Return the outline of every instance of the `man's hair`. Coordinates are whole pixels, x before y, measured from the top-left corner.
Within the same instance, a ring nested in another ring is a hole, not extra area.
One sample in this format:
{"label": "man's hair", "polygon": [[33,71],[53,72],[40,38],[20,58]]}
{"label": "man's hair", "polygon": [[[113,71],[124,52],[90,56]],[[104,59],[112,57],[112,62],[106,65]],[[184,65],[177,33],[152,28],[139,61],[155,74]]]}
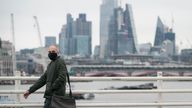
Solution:
{"label": "man's hair", "polygon": [[57,46],[55,45],[50,45],[48,49],[48,51],[52,48],[54,48],[57,52],[58,54],[59,52],[59,50]]}

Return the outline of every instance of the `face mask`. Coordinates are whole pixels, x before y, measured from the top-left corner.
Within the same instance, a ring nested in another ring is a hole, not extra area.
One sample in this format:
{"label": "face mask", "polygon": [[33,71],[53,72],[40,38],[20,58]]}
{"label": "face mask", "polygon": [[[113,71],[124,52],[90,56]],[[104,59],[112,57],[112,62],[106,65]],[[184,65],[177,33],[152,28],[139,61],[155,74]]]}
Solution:
{"label": "face mask", "polygon": [[48,55],[49,59],[53,61],[56,60],[57,56],[57,53],[48,53]]}

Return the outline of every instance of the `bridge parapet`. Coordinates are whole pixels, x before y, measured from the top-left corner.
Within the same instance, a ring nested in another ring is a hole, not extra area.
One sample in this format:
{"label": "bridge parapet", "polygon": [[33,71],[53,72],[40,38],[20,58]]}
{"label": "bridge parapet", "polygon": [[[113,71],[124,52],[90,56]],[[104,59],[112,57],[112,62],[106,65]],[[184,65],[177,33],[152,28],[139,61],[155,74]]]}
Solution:
{"label": "bridge parapet", "polygon": [[[142,93],[140,94],[147,93],[151,94],[154,93],[158,93],[159,95],[158,100],[160,101],[154,101],[154,103],[139,103],[141,102],[135,103],[121,103],[117,102],[109,103],[85,103],[77,102],[77,108],[95,107],[99,107],[103,108],[108,107],[126,107],[124,108],[131,107],[154,107],[158,106],[160,108],[164,106],[192,106],[192,102],[184,99],[181,99],[186,101],[174,102],[168,102],[162,101],[162,99],[161,95],[164,93],[192,93],[192,89],[169,89],[161,88],[163,83],[163,81],[167,80],[168,81],[180,81],[185,80],[192,81],[192,77],[164,77],[159,74],[161,76],[153,77],[71,77],[71,80],[74,81],[157,81],[161,83],[157,83],[157,89],[155,90],[74,90],[73,93],[87,93],[104,94],[108,94],[131,93]],[[0,106],[1,108],[8,107],[42,107],[43,105],[43,103],[38,103],[26,104],[18,102],[14,104],[0,104]],[[36,80],[40,77],[23,77],[19,76],[15,77],[2,77],[1,75],[0,80],[13,80],[17,81],[24,80]],[[0,90],[0,94],[17,94],[15,95],[23,94],[25,90],[17,90],[17,88],[14,90]],[[44,93],[44,91],[38,91],[35,93]],[[19,82],[17,86],[20,86]]]}

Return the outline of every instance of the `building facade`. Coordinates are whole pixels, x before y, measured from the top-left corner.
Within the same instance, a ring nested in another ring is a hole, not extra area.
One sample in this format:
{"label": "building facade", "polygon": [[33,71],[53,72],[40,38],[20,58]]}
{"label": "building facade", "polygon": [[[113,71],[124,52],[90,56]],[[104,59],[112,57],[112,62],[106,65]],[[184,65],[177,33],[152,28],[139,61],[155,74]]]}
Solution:
{"label": "building facade", "polygon": [[91,54],[91,47],[90,49],[91,45],[90,46],[91,42],[90,38],[91,40],[91,38],[86,35],[77,35],[75,36],[76,42],[76,47],[77,51],[76,49],[78,56],[85,57],[89,57]]}
{"label": "building facade", "polygon": [[108,39],[109,35],[109,24],[112,14],[113,16],[113,11],[116,7],[117,9],[118,3],[117,5],[117,0],[103,0],[101,5],[100,8],[100,58],[104,58],[108,56],[109,50],[108,41],[109,37]]}
{"label": "building facade", "polygon": [[0,38],[0,76],[13,76],[13,68],[12,55],[11,50],[12,52],[11,48],[12,50],[12,43],[8,41],[2,41]]}
{"label": "building facade", "polygon": [[167,28],[163,23],[160,18],[161,17],[158,17],[157,22],[156,30],[155,37],[154,46],[161,46],[161,45],[164,40],[164,33],[166,32],[166,28]]}
{"label": "building facade", "polygon": [[172,42],[173,44],[173,50],[172,48],[173,52],[173,55],[176,54],[177,50],[176,52],[176,46],[175,33],[171,30],[173,29],[168,29],[170,30],[166,33],[165,34],[165,39],[163,40],[168,40]]}
{"label": "building facade", "polygon": [[87,21],[86,16],[86,14],[79,14],[79,17],[75,20],[74,21],[70,13],[69,15],[68,13],[67,18],[67,24],[63,26],[59,36],[59,43],[60,51],[63,56],[78,56],[89,57],[91,56],[92,48],[91,39],[92,41],[92,23],[91,21]]}
{"label": "building facade", "polygon": [[171,57],[173,54],[174,56],[174,43],[171,41],[167,39],[168,40],[164,40],[161,46],[161,53],[164,53],[164,56]]}
{"label": "building facade", "polygon": [[100,51],[100,46],[98,44],[96,47],[95,45],[94,52],[94,59],[99,59]]}
{"label": "building facade", "polygon": [[51,45],[56,45],[56,37],[54,36],[46,36],[45,39],[45,47],[49,47]]}
{"label": "building facade", "polygon": [[[176,47],[175,43],[176,45],[175,38],[175,34],[172,29],[168,28],[169,27],[164,24],[163,23],[160,18],[161,17],[158,17],[157,22],[157,24],[155,36],[154,47],[159,47],[159,46],[163,47],[159,50],[163,50],[162,51],[166,49],[169,49],[169,51],[164,51],[166,52],[170,52],[166,54],[170,56],[177,54],[176,53]],[[169,46],[169,48],[165,48],[165,46]],[[173,49],[170,49],[171,48]]]}
{"label": "building facade", "polygon": [[120,55],[133,54],[138,53],[137,38],[135,30],[131,5],[127,4],[126,5],[125,11],[122,7],[116,8],[114,9],[114,13],[110,20],[109,27],[109,32],[108,47],[109,51],[108,52],[108,56],[116,55]]}
{"label": "building facade", "polygon": [[183,49],[181,52],[180,59],[182,62],[192,63],[192,49]]}
{"label": "building facade", "polygon": [[67,55],[74,55],[75,53],[73,46],[74,46],[73,43],[74,45],[74,40],[72,36],[72,27],[73,19],[71,14],[67,14],[67,24],[62,26],[61,33],[60,31],[59,38],[59,46],[60,52],[62,56]]}
{"label": "building facade", "polygon": [[152,44],[150,43],[144,43],[139,45],[139,50],[140,54],[145,55],[151,54],[150,53],[152,46]]}

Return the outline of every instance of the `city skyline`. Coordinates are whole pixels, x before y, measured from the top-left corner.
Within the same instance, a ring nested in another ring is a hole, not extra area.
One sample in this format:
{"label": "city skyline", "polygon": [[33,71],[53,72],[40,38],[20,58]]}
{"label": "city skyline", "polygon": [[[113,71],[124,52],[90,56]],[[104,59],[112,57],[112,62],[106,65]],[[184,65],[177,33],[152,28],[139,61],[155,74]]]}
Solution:
{"label": "city skyline", "polygon": [[[41,35],[42,35],[41,39],[44,40],[44,37],[51,35],[56,36],[58,40],[60,30],[62,25],[66,24],[66,19],[65,17],[67,13],[71,13],[76,19],[79,13],[83,13],[87,14],[87,19],[93,22],[92,32],[93,30],[92,39],[92,49],[99,44],[100,33],[99,30],[99,16],[100,6],[102,2],[101,0],[92,0],[91,2],[88,0],[78,1],[70,0],[72,1],[62,0],[58,0],[54,1],[48,0],[27,0],[29,1],[21,0],[14,1],[10,0],[0,0],[0,37],[4,40],[11,40],[10,14],[14,12],[15,23],[15,27],[16,51],[25,48],[32,48],[40,46],[36,28],[34,27],[35,21],[33,20],[33,16],[37,16],[38,18],[41,30]],[[190,5],[192,2],[191,0],[185,0],[185,2],[178,0],[155,0],[157,1],[151,0],[122,0],[121,6],[124,7],[125,3],[131,4],[133,9],[133,16],[136,27],[136,32],[138,40],[138,44],[149,42],[154,43],[156,24],[156,20],[159,15],[164,23],[169,26],[172,26],[172,16],[174,19],[174,31],[176,34],[176,45],[180,45],[181,48],[189,48],[191,45],[192,37],[191,39],[192,31],[189,29],[192,28],[192,23],[190,23],[190,19],[192,19],[192,16],[190,15],[192,8]]]}

